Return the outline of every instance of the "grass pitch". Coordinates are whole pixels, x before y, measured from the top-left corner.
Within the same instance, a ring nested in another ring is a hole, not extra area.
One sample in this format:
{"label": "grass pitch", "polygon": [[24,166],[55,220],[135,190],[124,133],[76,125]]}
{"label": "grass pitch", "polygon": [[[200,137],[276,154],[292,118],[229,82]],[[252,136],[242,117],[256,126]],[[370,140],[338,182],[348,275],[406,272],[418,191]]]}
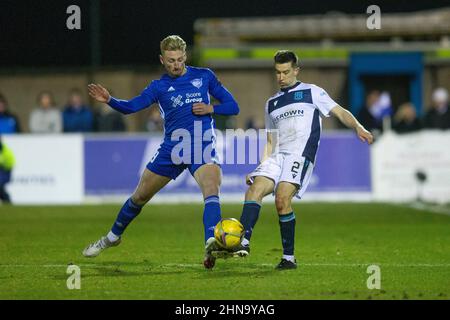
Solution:
{"label": "grass pitch", "polygon": [[[338,203],[301,203],[294,206],[297,218],[296,243],[297,270],[277,271],[273,269],[281,256],[281,244],[277,216],[273,204],[264,204],[252,240],[251,255],[244,259],[218,260],[213,270],[205,270],[202,264],[203,246],[202,205],[147,205],[139,217],[128,227],[121,245],[107,250],[97,258],[89,259],[82,257],[81,252],[85,246],[107,232],[114,220],[120,205],[34,207],[28,206],[0,207],[0,299],[450,299],[450,216],[388,204]],[[81,268],[81,290],[67,290],[67,266],[70,262]],[[368,277],[367,266],[377,264],[381,271],[381,289],[369,290],[366,285]],[[223,216],[240,218],[241,206],[223,204]]]}

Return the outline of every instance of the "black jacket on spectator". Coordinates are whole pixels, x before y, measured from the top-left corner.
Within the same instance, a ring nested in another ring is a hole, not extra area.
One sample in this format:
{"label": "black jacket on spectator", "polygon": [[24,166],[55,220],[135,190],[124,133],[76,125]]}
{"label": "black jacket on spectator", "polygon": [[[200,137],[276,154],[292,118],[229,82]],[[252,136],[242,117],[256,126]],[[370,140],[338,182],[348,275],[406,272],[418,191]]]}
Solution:
{"label": "black jacket on spectator", "polygon": [[368,130],[370,131],[374,129],[382,130],[382,124],[378,122],[376,118],[374,118],[367,108],[363,107],[358,114],[357,118],[360,123]]}
{"label": "black jacket on spectator", "polygon": [[122,132],[126,130],[126,126],[123,118],[121,114],[117,112],[110,112],[105,114],[97,113],[95,116],[94,127],[94,131],[101,132]]}
{"label": "black jacket on spectator", "polygon": [[408,133],[420,130],[422,126],[420,120],[416,118],[413,122],[409,122],[403,121],[397,122],[393,124],[393,128],[395,132],[400,133]]}
{"label": "black jacket on spectator", "polygon": [[450,106],[447,106],[447,110],[443,113],[439,113],[436,109],[432,108],[426,113],[423,119],[423,125],[425,128],[436,129],[450,129]]}

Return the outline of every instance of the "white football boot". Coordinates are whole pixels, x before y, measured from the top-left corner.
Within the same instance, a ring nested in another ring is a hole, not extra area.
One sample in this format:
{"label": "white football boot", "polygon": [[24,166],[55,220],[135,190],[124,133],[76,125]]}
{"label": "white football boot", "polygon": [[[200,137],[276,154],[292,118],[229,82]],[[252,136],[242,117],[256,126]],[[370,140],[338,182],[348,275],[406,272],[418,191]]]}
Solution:
{"label": "white football boot", "polygon": [[214,237],[210,237],[206,242],[205,247],[205,254],[203,262],[205,268],[210,269],[214,268],[216,258],[212,254],[213,251],[218,249],[218,245],[215,238]]}
{"label": "white football boot", "polygon": [[110,247],[112,247],[116,246],[120,244],[121,240],[120,237],[116,242],[112,242],[105,236],[104,235],[101,239],[95,242],[88,245],[82,252],[83,256],[91,258],[98,256],[102,251]]}
{"label": "white football boot", "polygon": [[225,259],[233,257],[244,257],[248,255],[248,252],[243,253],[234,251],[234,250],[221,247],[217,241],[214,237],[210,237],[207,241],[205,247],[205,256],[203,261],[205,268],[209,269],[213,268],[215,264],[215,260],[218,258]]}

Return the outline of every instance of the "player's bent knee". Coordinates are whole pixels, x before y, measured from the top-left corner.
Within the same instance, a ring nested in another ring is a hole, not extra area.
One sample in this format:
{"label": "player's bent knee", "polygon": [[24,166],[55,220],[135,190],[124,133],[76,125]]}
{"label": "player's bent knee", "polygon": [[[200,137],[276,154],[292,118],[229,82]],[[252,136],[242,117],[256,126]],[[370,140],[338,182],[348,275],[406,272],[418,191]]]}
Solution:
{"label": "player's bent knee", "polygon": [[289,196],[280,195],[276,195],[275,198],[275,202],[276,208],[278,212],[283,212],[287,210],[291,205],[291,200]]}
{"label": "player's bent knee", "polygon": [[201,184],[202,193],[203,193],[205,197],[207,197],[211,195],[218,195],[219,193],[219,185],[218,183],[213,181],[209,181]]}
{"label": "player's bent knee", "polygon": [[219,189],[217,188],[211,188],[213,189],[209,189],[203,190],[204,199],[205,198],[206,198],[210,196],[217,195],[219,195]]}
{"label": "player's bent knee", "polygon": [[152,197],[152,195],[145,195],[136,193],[131,196],[131,200],[137,205],[142,206],[146,204]]}
{"label": "player's bent knee", "polygon": [[255,184],[252,184],[248,189],[245,196],[246,201],[260,201],[264,196],[264,188],[262,188]]}

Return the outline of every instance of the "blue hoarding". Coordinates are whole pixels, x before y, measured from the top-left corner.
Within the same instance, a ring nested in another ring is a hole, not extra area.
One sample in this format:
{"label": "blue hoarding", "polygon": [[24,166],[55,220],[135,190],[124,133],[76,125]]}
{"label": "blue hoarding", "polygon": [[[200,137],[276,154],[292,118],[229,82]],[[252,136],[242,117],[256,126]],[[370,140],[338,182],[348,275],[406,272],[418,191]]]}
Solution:
{"label": "blue hoarding", "polygon": [[[114,195],[131,194],[137,185],[141,173],[158,148],[162,140],[161,136],[126,136],[122,137],[86,137],[84,144],[85,195]],[[310,192],[371,192],[370,162],[370,150],[368,146],[357,139],[353,133],[349,132],[322,133],[315,169],[308,190]],[[221,190],[221,194],[244,194],[247,188],[244,177],[258,165],[255,161],[256,157],[250,158],[250,153],[262,152],[261,143],[257,149],[250,149],[250,144],[247,139],[245,150],[245,162],[241,164],[229,164],[226,151],[234,146],[234,158],[241,156],[243,151],[236,152],[236,144],[227,143],[225,148],[218,144],[223,163],[222,168],[223,176]],[[199,188],[187,169],[176,180],[172,181],[162,190],[160,194],[198,193]]]}

